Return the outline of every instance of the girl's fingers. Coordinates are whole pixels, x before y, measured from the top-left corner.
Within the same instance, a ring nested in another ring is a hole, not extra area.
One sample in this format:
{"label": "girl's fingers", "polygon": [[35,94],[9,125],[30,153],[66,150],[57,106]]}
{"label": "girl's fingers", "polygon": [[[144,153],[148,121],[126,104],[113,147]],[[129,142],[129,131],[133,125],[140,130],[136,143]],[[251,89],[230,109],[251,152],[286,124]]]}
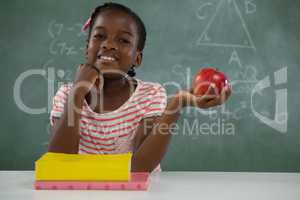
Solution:
{"label": "girl's fingers", "polygon": [[206,106],[210,107],[217,106],[222,104],[222,102],[220,98],[221,97],[217,98],[207,102],[206,105]]}
{"label": "girl's fingers", "polygon": [[[206,95],[199,97],[197,97],[197,103],[198,107],[207,108],[215,106],[222,105],[229,97],[231,93],[230,88],[224,88],[221,93],[220,95]],[[212,91],[211,89],[210,93]]]}
{"label": "girl's fingers", "polygon": [[216,99],[217,98],[216,95],[204,95],[200,97],[195,98],[197,99],[197,101],[201,102],[205,102],[203,103]]}
{"label": "girl's fingers", "polygon": [[215,84],[210,84],[207,91],[206,91],[205,95],[215,95],[215,97],[217,93],[218,95],[217,86],[216,88]]}
{"label": "girl's fingers", "polygon": [[223,98],[224,101],[223,102],[227,101],[227,100],[231,94],[231,88],[228,86],[227,86],[223,89],[222,93],[223,91],[223,96],[224,100]]}
{"label": "girl's fingers", "polygon": [[226,92],[227,99],[230,95],[231,95],[232,91],[230,87],[228,85]]}
{"label": "girl's fingers", "polygon": [[201,96],[197,96],[193,94],[193,88],[191,88],[187,91],[189,91],[188,99],[189,105],[196,106],[202,108],[207,108],[220,105],[224,103],[228,99],[231,94],[231,89],[229,86],[225,86],[221,92],[221,94],[217,96],[218,92],[214,86],[212,85],[210,85],[210,86],[205,94]]}
{"label": "girl's fingers", "polygon": [[201,98],[207,101],[213,99],[217,97],[216,93],[217,95],[217,93],[216,89],[214,85],[210,85],[208,89],[205,94],[199,97],[201,100]]}
{"label": "girl's fingers", "polygon": [[206,95],[199,97],[195,97],[193,103],[193,105],[201,108],[207,108],[210,106],[208,105],[214,104],[213,102],[217,101],[217,97],[213,97]]}
{"label": "girl's fingers", "polygon": [[227,87],[223,88],[221,94],[220,95],[220,99],[219,99],[221,104],[225,102],[226,101],[228,97],[227,98],[227,94],[226,91],[227,93],[227,88],[225,88]]}

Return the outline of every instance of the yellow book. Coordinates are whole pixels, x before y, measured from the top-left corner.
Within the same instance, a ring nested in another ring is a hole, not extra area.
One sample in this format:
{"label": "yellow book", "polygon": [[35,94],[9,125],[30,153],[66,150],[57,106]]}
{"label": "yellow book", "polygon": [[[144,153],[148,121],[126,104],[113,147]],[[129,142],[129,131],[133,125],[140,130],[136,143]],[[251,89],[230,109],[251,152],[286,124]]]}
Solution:
{"label": "yellow book", "polygon": [[78,181],[129,181],[130,177],[131,165],[131,161],[132,153],[122,154],[98,155],[75,154],[71,154],[57,153],[48,152],[35,162],[35,176],[36,180],[53,181],[53,180]]}

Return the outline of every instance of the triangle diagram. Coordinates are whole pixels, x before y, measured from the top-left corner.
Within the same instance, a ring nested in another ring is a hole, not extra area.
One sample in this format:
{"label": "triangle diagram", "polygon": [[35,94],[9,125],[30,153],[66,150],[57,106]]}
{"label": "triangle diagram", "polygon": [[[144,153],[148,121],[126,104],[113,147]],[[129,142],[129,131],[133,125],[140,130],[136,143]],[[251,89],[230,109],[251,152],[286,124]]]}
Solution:
{"label": "triangle diagram", "polygon": [[221,0],[217,6],[216,11],[209,21],[207,25],[202,33],[200,37],[197,41],[197,45],[208,46],[224,47],[243,48],[249,48],[256,49],[253,42],[241,13],[237,5],[235,0]]}

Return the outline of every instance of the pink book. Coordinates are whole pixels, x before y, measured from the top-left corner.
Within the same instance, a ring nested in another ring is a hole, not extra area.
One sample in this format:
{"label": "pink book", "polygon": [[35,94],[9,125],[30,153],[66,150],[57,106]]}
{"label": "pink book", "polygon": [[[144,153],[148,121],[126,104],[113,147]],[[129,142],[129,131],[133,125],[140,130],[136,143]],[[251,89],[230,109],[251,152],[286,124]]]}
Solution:
{"label": "pink book", "polygon": [[110,182],[106,181],[102,182],[98,181],[35,181],[34,186],[35,190],[147,190],[149,185],[150,180],[149,173],[131,173],[131,177],[130,181],[114,181]]}

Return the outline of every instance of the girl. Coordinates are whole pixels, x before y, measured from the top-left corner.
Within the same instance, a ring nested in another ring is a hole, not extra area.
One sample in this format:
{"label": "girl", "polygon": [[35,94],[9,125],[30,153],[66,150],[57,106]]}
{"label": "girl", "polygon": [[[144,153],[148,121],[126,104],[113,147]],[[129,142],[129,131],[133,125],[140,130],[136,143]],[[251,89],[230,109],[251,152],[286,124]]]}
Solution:
{"label": "girl", "polygon": [[210,97],[206,96],[199,97],[193,96],[192,89],[179,91],[168,100],[165,89],[158,83],[145,82],[134,77],[135,75],[134,69],[141,64],[146,37],[146,32],[143,22],[135,13],[125,6],[114,3],[107,3],[95,9],[86,25],[89,30],[86,51],[86,63],[79,66],[73,82],[62,86],[54,97],[53,106],[50,117],[53,128],[53,136],[50,142],[48,151],[53,152],[89,154],[133,153],[131,167],[132,171],[152,172],[155,168],[159,169],[159,164],[165,154],[171,138],[171,128],[177,120],[183,107],[188,106],[193,106],[201,108],[207,108],[222,104],[230,96],[230,89],[226,87],[221,96]]}

